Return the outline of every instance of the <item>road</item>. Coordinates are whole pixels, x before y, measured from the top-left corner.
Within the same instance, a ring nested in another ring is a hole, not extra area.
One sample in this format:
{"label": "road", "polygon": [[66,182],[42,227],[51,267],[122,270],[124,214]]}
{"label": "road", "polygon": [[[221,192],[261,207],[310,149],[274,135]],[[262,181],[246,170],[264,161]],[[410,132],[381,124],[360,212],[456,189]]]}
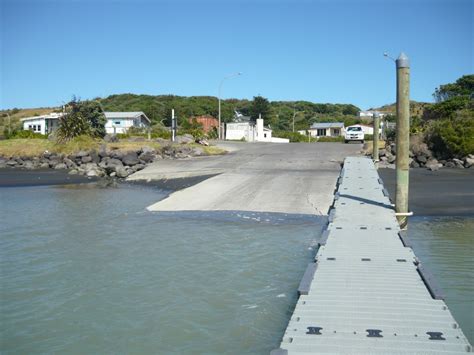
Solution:
{"label": "road", "polygon": [[333,199],[333,195],[342,160],[347,156],[359,155],[361,144],[320,143],[314,144],[300,143],[282,144],[260,143],[226,143],[219,143],[225,149],[229,150],[228,155],[205,157],[186,160],[160,160],[150,165],[145,169],[130,176],[128,180],[143,180],[147,181],[186,178],[193,178],[204,175],[215,175],[195,185],[173,193],[167,198],[148,207],[150,211],[232,210],[326,215]]}

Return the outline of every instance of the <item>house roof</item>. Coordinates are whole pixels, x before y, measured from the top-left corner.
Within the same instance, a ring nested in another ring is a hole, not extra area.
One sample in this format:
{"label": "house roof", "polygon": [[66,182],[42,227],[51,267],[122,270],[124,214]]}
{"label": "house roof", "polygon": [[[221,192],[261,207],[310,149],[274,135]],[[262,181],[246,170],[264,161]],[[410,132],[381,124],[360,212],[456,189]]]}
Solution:
{"label": "house roof", "polygon": [[34,116],[23,118],[20,119],[21,122],[30,120],[47,119],[58,119],[65,114],[61,113],[56,113],[54,112],[49,114],[43,115]]}
{"label": "house roof", "polygon": [[329,122],[325,123],[313,123],[310,127],[310,129],[316,129],[333,128],[342,128],[344,127],[344,123],[340,122]]}
{"label": "house roof", "polygon": [[142,116],[149,122],[151,122],[149,118],[145,115],[145,113],[141,111],[136,111],[138,112],[104,112],[105,115],[107,119],[111,119],[128,118],[136,118],[140,116]]}

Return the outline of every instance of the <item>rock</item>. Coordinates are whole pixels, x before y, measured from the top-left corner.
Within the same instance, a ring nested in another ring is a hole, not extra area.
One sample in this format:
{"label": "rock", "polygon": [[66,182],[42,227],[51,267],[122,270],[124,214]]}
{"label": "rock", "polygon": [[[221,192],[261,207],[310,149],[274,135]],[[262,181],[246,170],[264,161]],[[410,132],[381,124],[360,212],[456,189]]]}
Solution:
{"label": "rock", "polygon": [[106,147],[106,146],[107,145],[103,144],[99,147],[98,155],[101,159],[102,158],[108,157],[108,153]]}
{"label": "rock", "polygon": [[439,170],[442,166],[437,160],[433,158],[433,159],[428,160],[425,165],[425,166],[428,170],[435,171]]}
{"label": "rock", "polygon": [[13,167],[19,164],[18,163],[16,160],[11,159],[7,161],[6,164],[8,166]]}
{"label": "rock", "polygon": [[86,151],[82,150],[80,151],[74,155],[78,158],[81,158],[89,155],[90,154]]}
{"label": "rock", "polygon": [[136,164],[138,165],[134,165],[132,169],[133,169],[134,172],[142,170],[146,167],[144,164]]}
{"label": "rock", "polygon": [[122,161],[124,165],[132,166],[138,164],[139,162],[139,160],[136,152],[128,152],[123,156]]}
{"label": "rock", "polygon": [[94,169],[90,169],[92,170],[88,170],[86,173],[86,176],[90,177],[94,177],[98,176],[98,172]]}
{"label": "rock", "polygon": [[124,154],[122,151],[118,150],[113,150],[109,152],[109,157],[117,159],[123,159],[121,158],[125,155]]}
{"label": "rock", "polygon": [[386,154],[387,160],[387,162],[391,164],[392,163],[396,161],[396,156],[392,154],[387,152]]}
{"label": "rock", "polygon": [[426,163],[428,161],[428,157],[425,155],[419,154],[421,155],[416,155],[415,158],[419,163]]}
{"label": "rock", "polygon": [[72,160],[68,158],[64,158],[63,162],[65,163],[68,169],[70,169],[76,167],[76,164]]}
{"label": "rock", "polygon": [[204,149],[203,149],[199,147],[195,147],[193,150],[192,155],[195,156],[200,156],[204,154]]}
{"label": "rock", "polygon": [[198,143],[205,146],[209,146],[209,142],[205,140],[201,139],[197,141],[199,142]]}
{"label": "rock", "polygon": [[148,153],[144,153],[140,154],[138,158],[139,158],[140,162],[147,163],[152,162],[154,160],[155,156],[153,153],[147,152]]}
{"label": "rock", "polygon": [[454,158],[453,160],[452,158],[452,161],[455,165],[456,168],[464,168],[464,162],[462,160]]}
{"label": "rock", "polygon": [[114,172],[110,173],[111,178],[112,177],[115,177],[116,176],[116,172]]}
{"label": "rock", "polygon": [[27,161],[24,161],[23,167],[26,169],[31,170],[35,168],[35,166],[33,162],[29,160],[25,160]]}
{"label": "rock", "polygon": [[156,150],[155,149],[148,146],[143,146],[141,149],[141,154],[156,154]]}
{"label": "rock", "polygon": [[114,134],[107,134],[104,138],[105,141],[108,142],[117,142],[119,141],[118,137]]}
{"label": "rock", "polygon": [[464,167],[469,168],[473,166],[474,164],[474,155],[470,154],[470,155],[464,158]]}
{"label": "rock", "polygon": [[448,168],[455,168],[456,166],[456,165],[453,161],[449,161],[445,163],[444,166]]}
{"label": "rock", "polygon": [[381,158],[380,156],[380,161],[385,162],[387,162],[388,158],[386,156],[382,156]]}
{"label": "rock", "polygon": [[193,143],[195,141],[191,134],[186,134],[182,136],[177,136],[176,139],[176,143],[181,144],[186,144]]}
{"label": "rock", "polygon": [[129,172],[123,167],[118,167],[116,171],[116,176],[120,178],[126,178],[129,174]]}
{"label": "rock", "polygon": [[379,149],[379,157],[384,157],[386,155],[387,151],[386,149]]}
{"label": "rock", "polygon": [[56,166],[57,165],[61,163],[62,164],[58,159],[50,159],[49,162],[49,167],[51,168],[55,168]]}
{"label": "rock", "polygon": [[416,168],[420,167],[419,163],[417,162],[415,161],[417,160],[413,160],[411,161],[409,166],[412,168]]}
{"label": "rock", "polygon": [[93,162],[97,164],[99,163],[101,159],[100,158],[97,152],[96,151],[92,151],[90,154],[90,156]]}
{"label": "rock", "polygon": [[81,157],[81,162],[83,163],[87,163],[92,162],[92,157],[88,155],[84,156]]}
{"label": "rock", "polygon": [[54,168],[54,169],[59,170],[63,169],[67,169],[67,168],[66,164],[62,163],[59,163],[55,165]]}
{"label": "rock", "polygon": [[45,168],[49,168],[50,166],[48,162],[44,162],[40,163],[39,167],[44,169]]}

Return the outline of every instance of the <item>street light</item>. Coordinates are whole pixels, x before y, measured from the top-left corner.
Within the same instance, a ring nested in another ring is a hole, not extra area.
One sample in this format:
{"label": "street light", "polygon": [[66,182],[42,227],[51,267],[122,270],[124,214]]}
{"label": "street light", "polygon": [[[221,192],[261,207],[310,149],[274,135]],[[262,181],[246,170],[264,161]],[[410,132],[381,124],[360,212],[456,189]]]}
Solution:
{"label": "street light", "polygon": [[238,72],[227,76],[222,79],[219,85],[218,94],[218,139],[221,140],[221,114],[221,94],[222,86],[223,84],[226,79],[230,79],[241,75],[243,74],[240,72]]}

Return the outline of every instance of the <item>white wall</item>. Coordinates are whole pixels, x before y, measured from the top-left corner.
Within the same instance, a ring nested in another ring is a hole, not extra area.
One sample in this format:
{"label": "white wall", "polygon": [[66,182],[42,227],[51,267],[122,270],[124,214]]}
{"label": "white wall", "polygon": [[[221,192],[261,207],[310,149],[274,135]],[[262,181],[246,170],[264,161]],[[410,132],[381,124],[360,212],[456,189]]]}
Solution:
{"label": "white wall", "polygon": [[226,123],[226,140],[241,140],[243,137],[247,141],[251,142],[255,140],[255,130],[253,125],[252,127],[249,123],[244,122],[240,123]]}
{"label": "white wall", "polygon": [[126,133],[127,129],[133,126],[133,119],[124,118],[120,118],[112,119],[108,118],[106,123],[105,125],[106,133],[111,134],[119,134]]}
{"label": "white wall", "polygon": [[[46,126],[45,119],[43,118],[37,118],[39,119],[34,119],[23,121],[23,129],[26,130],[31,130],[36,133],[40,133],[44,135],[46,131],[45,130]],[[37,129],[32,129],[35,128]]]}

